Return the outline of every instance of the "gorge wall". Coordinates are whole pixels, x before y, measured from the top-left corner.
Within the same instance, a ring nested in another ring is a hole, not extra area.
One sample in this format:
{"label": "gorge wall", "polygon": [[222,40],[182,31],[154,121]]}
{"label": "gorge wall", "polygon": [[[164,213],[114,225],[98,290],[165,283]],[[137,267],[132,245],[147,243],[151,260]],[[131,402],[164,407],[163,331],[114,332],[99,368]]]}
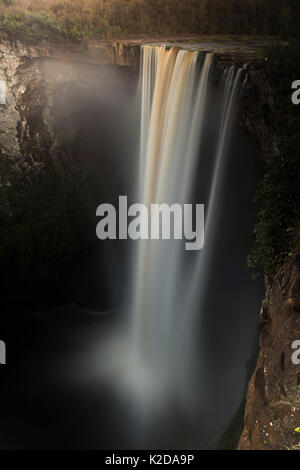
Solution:
{"label": "gorge wall", "polygon": [[300,367],[292,363],[293,343],[300,338],[300,254],[298,253],[287,262],[278,272],[272,284],[268,285],[259,320],[260,330],[260,351],[257,366],[249,384],[245,414],[244,427],[238,447],[239,450],[285,450],[294,446],[299,446],[299,434],[294,430],[299,427],[300,419]]}
{"label": "gorge wall", "polygon": [[[89,234],[94,233],[94,217],[95,209],[101,200],[111,200],[117,186],[120,192],[130,168],[130,157],[135,153],[136,127],[129,125],[127,117],[129,113],[136,113],[136,91],[138,74],[134,45],[130,50],[129,56],[135,59],[127,62],[126,48],[110,47],[109,51],[120,51],[108,56],[97,54],[81,54],[79,49],[70,51],[65,49],[55,48],[48,44],[35,47],[18,44],[1,43],[0,79],[2,86],[2,103],[0,107],[0,162],[1,170],[0,193],[1,198],[0,207],[0,250],[1,262],[0,277],[4,287],[1,304],[13,306],[17,299],[14,293],[17,288],[20,295],[20,306],[30,306],[36,297],[42,298],[46,291],[61,291],[59,285],[65,283],[67,268],[65,258],[85,256],[90,253],[94,242]],[[116,158],[124,148],[128,149],[127,167],[116,172],[116,165],[123,166]],[[119,135],[117,140],[113,130]]]}
{"label": "gorge wall", "polygon": [[[89,74],[89,68],[100,66],[124,66],[124,68],[137,69],[139,62],[139,47],[134,44],[127,45],[116,43],[92,44],[83,49],[79,47],[54,46],[46,42],[38,46],[31,46],[18,42],[14,44],[2,41],[0,49],[0,80],[5,84],[6,94],[6,102],[1,105],[1,137],[0,142],[2,154],[6,153],[9,157],[19,159],[25,156],[20,147],[25,138],[26,133],[31,126],[31,138],[43,138],[42,133],[38,133],[33,127],[33,121],[25,123],[27,111],[37,116],[39,110],[38,121],[42,117],[40,125],[44,124],[44,129],[51,139],[51,146],[54,147],[57,143],[51,120],[51,114],[54,104],[54,93],[62,84],[66,87],[77,82],[87,88],[92,84],[87,79]],[[52,67],[55,62],[62,67]],[[39,107],[34,111],[35,106]]]}
{"label": "gorge wall", "polygon": [[[289,259],[277,271],[274,275],[265,276],[266,292],[259,319],[259,353],[257,365],[250,381],[247,394],[243,429],[238,446],[238,450],[282,450],[299,448],[299,434],[295,431],[300,425],[300,367],[292,362],[293,351],[292,346],[294,342],[300,339],[300,318],[299,313],[300,291],[300,255],[289,253]],[[299,133],[299,121],[291,104],[290,87],[294,76],[281,67],[271,65],[267,60],[249,66],[249,76],[243,99],[241,123],[254,138],[261,150],[267,168],[271,169],[277,158],[289,159],[290,146],[293,157],[296,157],[297,141]],[[295,189],[291,180],[289,189],[281,198],[289,197]],[[288,247],[288,229],[281,242]],[[286,200],[284,209],[288,214],[289,206]],[[284,165],[282,165],[282,178],[285,178]]]}
{"label": "gorge wall", "polygon": [[[21,44],[2,43],[0,47],[0,79],[6,86],[6,102],[0,105],[0,160],[1,175],[0,188],[1,196],[0,205],[1,223],[7,227],[12,222],[21,225],[20,240],[11,230],[8,237],[3,235],[0,250],[2,259],[0,277],[6,287],[14,277],[16,261],[20,273],[20,284],[31,301],[36,292],[38,276],[44,282],[49,283],[39,269],[36,278],[24,285],[29,259],[49,263],[49,259],[56,258],[66,251],[80,252],[86,242],[86,234],[80,233],[81,227],[76,228],[74,239],[66,226],[73,226],[78,218],[81,223],[86,213],[92,213],[103,195],[110,195],[110,184],[123,185],[115,180],[115,155],[126,140],[129,150],[134,130],[126,128],[126,121],[116,104],[111,111],[105,102],[98,103],[93,112],[93,120],[84,118],[83,102],[95,103],[95,89],[111,84],[111,93],[117,96],[117,90],[129,90],[129,98],[123,102],[124,109],[130,107],[134,111],[140,49],[138,44],[129,44],[104,42],[91,44],[82,49],[52,46],[46,43],[34,47]],[[276,449],[299,444],[294,430],[300,423],[299,391],[300,371],[291,361],[291,343],[300,338],[300,255],[295,255],[280,270],[272,282],[268,280],[266,296],[260,316],[260,351],[257,365],[248,388],[244,427],[238,449]],[[240,118],[240,123],[253,137],[267,162],[278,153],[278,129],[281,124],[280,99],[266,71],[268,64],[265,59],[248,61],[248,79],[244,91]],[[225,66],[233,61],[240,65],[246,61],[242,54],[220,54],[215,61],[215,82],[219,80]],[[119,143],[104,125],[100,134],[98,124],[104,117],[112,123],[119,118],[118,131],[125,129]],[[84,193],[90,200],[91,211],[84,206],[80,215],[70,201],[80,201]],[[40,201],[38,215],[32,209],[31,199]],[[53,219],[46,236],[41,236],[49,219]],[[38,186],[36,175],[43,175],[43,188]],[[85,220],[87,227],[94,226],[93,220]],[[33,180],[34,184],[28,198],[28,186]],[[57,264],[52,269],[53,279],[57,274]],[[29,219],[23,218],[26,211],[31,213]],[[19,248],[25,244],[25,252]],[[60,200],[66,201],[62,208]]]}
{"label": "gorge wall", "polygon": [[[18,41],[14,44],[3,41],[0,48],[0,81],[5,90],[5,103],[0,104],[0,151],[4,158],[17,165],[31,165],[37,169],[43,165],[42,155],[51,157],[57,169],[61,168],[66,173],[72,155],[63,144],[63,140],[57,120],[58,116],[57,108],[64,112],[62,103],[74,88],[74,99],[84,90],[94,90],[98,79],[99,87],[106,80],[111,81],[115,69],[122,80],[114,79],[115,85],[132,93],[136,86],[140,56],[140,44],[133,43],[104,41],[93,42],[80,46],[54,45],[45,41],[35,46],[24,44]],[[216,54],[214,69],[214,80],[217,84],[225,67],[233,63],[240,66],[249,60],[249,53],[233,52],[228,51]],[[247,118],[249,127],[254,135],[259,126],[254,124]],[[257,135],[259,142],[266,142],[266,135]],[[68,122],[70,118],[65,111],[64,120]],[[92,168],[86,167],[87,173]],[[253,118],[255,121],[255,109]]]}

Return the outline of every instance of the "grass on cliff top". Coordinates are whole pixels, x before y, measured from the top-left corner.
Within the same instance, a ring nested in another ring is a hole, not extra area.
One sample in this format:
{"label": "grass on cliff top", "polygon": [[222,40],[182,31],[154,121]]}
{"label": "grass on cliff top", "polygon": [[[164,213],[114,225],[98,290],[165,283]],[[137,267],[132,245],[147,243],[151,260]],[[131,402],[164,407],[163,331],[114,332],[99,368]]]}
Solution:
{"label": "grass on cliff top", "polygon": [[157,34],[162,36],[172,34],[243,35],[246,41],[255,41],[255,36],[259,35],[268,36],[287,36],[296,34],[299,29],[294,27],[294,20],[295,14],[291,15],[290,10],[295,7],[287,5],[294,0],[280,0],[280,4],[274,9],[269,0],[252,0],[248,2],[241,8],[238,1],[226,0],[216,0],[209,2],[204,0],[140,0],[0,0],[0,36],[14,40],[19,39],[31,41],[43,39],[72,42],[92,38],[108,38],[115,35],[140,34],[150,35]]}
{"label": "grass on cliff top", "polygon": [[67,10],[60,10],[58,5],[56,11],[50,8],[32,9],[11,6],[7,8],[0,7],[0,36],[10,40],[24,40],[30,42],[34,42],[41,39],[44,39],[55,42],[78,42],[93,37],[98,38],[110,37],[112,34],[120,32],[118,28],[111,27],[107,21],[99,15],[95,15],[93,11],[88,9],[82,11],[71,7]]}

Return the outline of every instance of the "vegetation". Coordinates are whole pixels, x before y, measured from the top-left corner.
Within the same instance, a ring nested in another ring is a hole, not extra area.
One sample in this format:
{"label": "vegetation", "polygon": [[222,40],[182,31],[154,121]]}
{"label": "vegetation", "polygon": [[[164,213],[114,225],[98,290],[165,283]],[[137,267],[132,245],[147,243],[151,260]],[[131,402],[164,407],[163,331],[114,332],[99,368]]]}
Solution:
{"label": "vegetation", "polygon": [[[64,1],[60,2],[56,1],[24,1],[2,0],[2,6],[0,9],[0,34],[5,37],[11,40],[21,39],[34,42],[39,39],[47,39],[53,41],[63,42],[67,41],[72,42],[98,36],[103,37],[109,32],[114,31],[109,26],[108,22],[101,16],[95,7],[98,2],[76,1]],[[94,4],[94,8],[88,8],[88,3]]]}
{"label": "vegetation", "polygon": [[19,39],[33,40],[44,38],[59,41],[77,41],[94,37],[108,37],[118,34],[160,34],[183,33],[208,34],[265,34],[272,35],[295,36],[299,34],[298,21],[300,14],[299,0],[146,0],[0,0],[0,34],[11,39]]}
{"label": "vegetation", "polygon": [[255,201],[258,207],[257,223],[254,229],[251,252],[248,258],[249,267],[254,268],[256,274],[266,273],[271,279],[282,264],[293,254],[300,249],[300,106],[293,105],[291,99],[291,82],[300,77],[300,67],[298,56],[300,45],[296,42],[290,46],[273,49],[269,52],[270,62],[268,73],[270,81],[276,93],[276,105],[265,110],[265,121],[275,135],[279,137],[278,151],[269,158],[264,178],[257,191]]}

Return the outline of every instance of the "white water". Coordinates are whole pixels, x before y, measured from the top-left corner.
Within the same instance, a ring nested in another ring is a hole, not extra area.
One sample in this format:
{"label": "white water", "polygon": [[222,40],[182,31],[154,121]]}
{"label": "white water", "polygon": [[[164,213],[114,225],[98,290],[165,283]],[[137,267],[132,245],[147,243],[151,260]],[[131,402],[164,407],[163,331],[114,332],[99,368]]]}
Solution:
{"label": "white water", "polygon": [[[245,364],[252,346],[252,313],[258,311],[246,295],[251,296],[251,290],[240,266],[244,261],[239,259],[239,246],[229,249],[229,265],[222,267],[223,250],[226,246],[220,235],[220,220],[224,220],[221,201],[224,196],[224,186],[232,194],[232,189],[225,183],[235,108],[243,85],[243,70],[228,66],[221,78],[215,80],[214,55],[165,47],[143,46],[140,75],[141,123],[139,166],[137,173],[138,202],[148,205],[155,203],[206,204],[206,229],[204,250],[185,252],[185,240],[143,240],[136,242],[132,265],[132,282],[126,309],[129,313],[129,325],[125,322],[125,331],[117,329],[107,336],[107,340],[97,355],[96,368],[112,388],[123,408],[121,422],[126,424],[126,439],[136,447],[152,446],[186,448],[193,447],[212,448],[236,412],[235,407],[241,401],[246,378]],[[221,292],[232,272],[232,285],[245,290],[244,296],[236,300],[232,291],[227,295]],[[235,230],[231,230],[230,223],[235,222],[245,208],[235,208],[224,232],[235,238]],[[240,310],[245,311],[246,327],[237,328]],[[228,331],[219,348],[217,343],[224,327]],[[211,317],[216,325],[212,332],[205,322]],[[238,358],[233,357],[232,352],[235,348],[239,350]],[[244,234],[244,229],[238,228],[237,233]],[[217,357],[221,350],[222,358]],[[215,297],[217,302],[210,301]]]}
{"label": "white water", "polygon": [[[214,135],[217,136],[214,159],[206,210],[206,245],[201,253],[194,252],[188,259],[181,241],[160,241],[142,240],[139,244],[135,268],[131,309],[131,345],[134,368],[132,386],[141,387],[141,394],[147,392],[152,401],[168,399],[172,397],[187,409],[194,409],[194,402],[199,393],[197,385],[201,379],[201,362],[196,351],[201,335],[197,329],[197,319],[205,314],[202,298],[205,293],[206,285],[205,279],[213,252],[215,235],[214,230],[218,215],[219,192],[223,182],[223,170],[233,117],[233,110],[239,94],[242,72],[232,67],[224,72],[219,109],[219,119],[215,124]],[[141,91],[141,142],[140,149],[139,198],[144,204],[161,203],[193,203],[193,191],[195,187],[195,173],[200,170],[197,184],[201,184],[202,141],[206,138],[206,116],[209,111],[209,93],[213,60],[213,55],[199,56],[198,51],[185,51],[174,48],[143,46],[142,53],[140,85]]]}
{"label": "white water", "polygon": [[[246,365],[253,352],[260,300],[258,291],[250,277],[245,263],[246,251],[242,241],[250,232],[254,218],[252,199],[257,179],[255,156],[251,143],[235,126],[235,111],[245,79],[243,70],[228,66],[222,75],[223,67],[213,55],[171,48],[145,46],[142,50],[139,87],[140,99],[140,151],[136,172],[129,172],[128,185],[139,194],[131,202],[150,203],[206,204],[205,244],[203,251],[185,252],[185,240],[151,240],[124,242],[126,255],[116,262],[116,267],[106,270],[113,279],[110,286],[114,297],[123,298],[119,288],[125,287],[124,300],[119,314],[102,320],[99,343],[91,341],[91,347],[76,370],[91,380],[99,385],[99,396],[102,403],[100,421],[103,436],[107,434],[110,448],[170,449],[215,448],[221,435],[228,427],[244,396],[247,378],[251,372]],[[115,240],[108,243],[109,262],[115,254]],[[116,283],[113,277],[124,272],[124,282]],[[120,148],[120,165],[129,163]],[[132,256],[127,264],[127,253]]]}

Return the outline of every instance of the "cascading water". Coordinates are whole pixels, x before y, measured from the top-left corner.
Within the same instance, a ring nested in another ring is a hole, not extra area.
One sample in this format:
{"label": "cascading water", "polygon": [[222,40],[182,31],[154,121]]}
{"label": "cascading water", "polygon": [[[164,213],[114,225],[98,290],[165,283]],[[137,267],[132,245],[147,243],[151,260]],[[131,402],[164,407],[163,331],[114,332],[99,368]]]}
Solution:
{"label": "cascading water", "polygon": [[[220,75],[214,54],[156,46],[143,46],[139,86],[141,102],[140,149],[136,188],[137,194],[136,201],[147,207],[150,215],[152,204],[167,205],[171,208],[197,204],[205,204],[205,237],[203,250],[197,251],[186,251],[186,240],[176,236],[175,217],[170,239],[142,239],[135,241],[132,259],[132,273],[126,305],[125,330],[114,332],[107,337],[108,344],[101,351],[101,376],[120,392],[118,396],[125,410],[123,418],[126,428],[126,438],[122,435],[121,445],[129,441],[128,447],[148,448],[152,446],[157,448],[178,447],[214,448],[222,432],[227,427],[243,397],[248,374],[245,365],[253,351],[260,300],[255,286],[249,276],[245,262],[246,252],[240,239],[249,233],[253,219],[251,213],[253,193],[256,177],[247,148],[248,142],[240,144],[245,155],[240,159],[233,139],[240,138],[234,130],[234,111],[245,82],[246,71],[231,65]],[[193,233],[194,227],[188,226],[189,235]],[[149,221],[141,218],[150,227]]]}
{"label": "cascading water", "polygon": [[[10,386],[1,390],[2,414],[14,432],[3,435],[4,445],[30,448],[37,443],[42,448],[49,446],[49,435],[55,448],[148,449],[215,449],[245,397],[246,387],[255,359],[258,317],[263,291],[251,278],[245,262],[248,249],[244,240],[253,229],[255,214],[252,200],[258,182],[260,156],[248,137],[237,125],[234,112],[247,74],[243,70],[223,63],[222,55],[147,45],[143,49],[139,84],[141,111],[137,112],[135,70],[131,71],[124,86],[124,78],[130,72],[115,68],[88,68],[86,78],[95,73],[90,87],[58,87],[54,107],[56,128],[62,127],[63,143],[72,152],[83,138],[76,155],[80,159],[88,152],[88,168],[99,165],[97,172],[100,190],[95,192],[95,197],[115,210],[114,229],[119,228],[119,242],[116,235],[99,243],[94,260],[79,259],[79,265],[85,271],[80,277],[75,269],[63,290],[77,302],[43,314],[32,314],[16,329],[13,321],[10,339],[17,348],[12,364],[20,374],[11,374]],[[205,239],[202,251],[186,251],[186,243],[195,227],[180,227],[187,239],[130,241],[126,237],[126,229],[137,219],[129,221],[132,205],[116,213],[116,202],[122,193],[135,203],[152,204],[205,205]],[[21,397],[14,391],[22,378],[26,378],[27,389],[34,392]],[[0,82],[0,104],[8,100],[4,81]],[[25,347],[23,325],[29,336],[29,349]],[[140,143],[139,162],[131,158]],[[50,60],[49,69],[56,78],[57,68]],[[141,122],[140,142],[137,138],[138,118]],[[63,260],[58,281],[62,280],[65,265]],[[96,310],[87,310],[77,305],[86,305]],[[49,89],[52,98],[52,84]]]}
{"label": "cascading water", "polygon": [[[209,259],[213,245],[209,240],[214,238],[213,229],[214,221],[218,216],[218,188],[221,184],[223,159],[231,126],[232,113],[240,87],[241,68],[237,71],[231,66],[224,77],[219,127],[212,172],[210,179],[206,222],[207,226],[206,233],[208,240],[202,253],[186,254],[181,240],[141,240],[139,244],[134,282],[134,291],[131,341],[137,380],[143,382],[142,391],[148,390],[151,400],[156,401],[158,393],[160,399],[172,397],[186,407],[193,406],[192,394],[200,395],[196,385],[199,374],[199,361],[196,345],[199,341],[200,332],[196,331],[198,315],[205,315],[204,306],[200,303],[201,294],[205,288],[205,272],[209,267]],[[142,50],[141,89],[141,136],[139,198],[145,204],[184,204],[193,202],[195,191],[195,172],[200,166],[200,172],[197,186],[201,185],[201,163],[202,142],[205,137],[206,114],[209,110],[208,94],[213,55],[209,53],[204,57],[197,52],[164,47],[144,46]]]}

